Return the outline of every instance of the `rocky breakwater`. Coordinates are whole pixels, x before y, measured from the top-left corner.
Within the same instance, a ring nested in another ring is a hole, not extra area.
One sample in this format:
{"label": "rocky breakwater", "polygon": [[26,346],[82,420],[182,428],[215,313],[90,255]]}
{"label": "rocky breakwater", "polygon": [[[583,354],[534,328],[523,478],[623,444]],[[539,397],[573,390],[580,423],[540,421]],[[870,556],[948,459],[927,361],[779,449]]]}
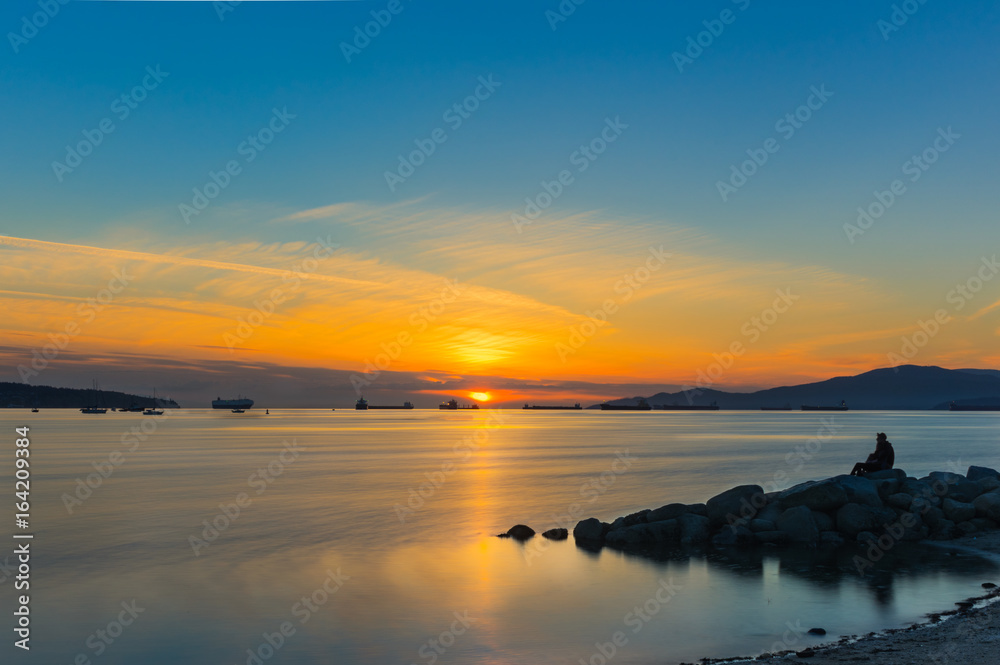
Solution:
{"label": "rocky breakwater", "polygon": [[684,546],[802,546],[839,545],[849,541],[884,546],[898,541],[945,540],[1000,528],[1000,474],[994,469],[973,466],[964,474],[936,471],[922,478],[909,477],[903,470],[893,469],[857,477],[845,475],[799,484],[783,491],[766,493],[757,484],[734,487],[700,504],[670,504],[620,517],[608,524],[593,517],[580,521],[572,531],[577,544],[588,547],[605,546],[620,549],[644,549]]}

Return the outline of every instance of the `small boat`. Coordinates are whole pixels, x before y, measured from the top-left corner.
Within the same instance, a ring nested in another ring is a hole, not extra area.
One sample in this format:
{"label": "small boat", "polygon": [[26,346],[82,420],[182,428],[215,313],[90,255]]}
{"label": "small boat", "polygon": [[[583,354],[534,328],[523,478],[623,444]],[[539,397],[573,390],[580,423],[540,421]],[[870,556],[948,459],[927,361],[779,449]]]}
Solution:
{"label": "small boat", "polygon": [[368,405],[367,409],[371,409],[394,410],[404,410],[413,409],[414,407],[411,402],[407,401],[402,406],[396,405],[386,405],[382,406],[372,405]]}
{"label": "small boat", "polygon": [[444,410],[451,410],[470,409],[474,410],[479,409],[479,404],[463,405],[459,405],[456,400],[452,399],[447,402],[439,404],[439,409]]}
{"label": "small boat", "polygon": [[233,413],[240,414],[245,413],[245,409],[238,408],[236,409],[232,409],[231,412]]}
{"label": "small boat", "polygon": [[254,403],[252,399],[240,397],[239,395],[237,399],[225,399],[218,398],[212,401],[212,409],[248,409],[252,407]]}
{"label": "small boat", "polygon": [[150,416],[156,416],[163,415],[164,411],[161,409],[157,409],[154,407],[149,407],[142,411],[143,415]]}
{"label": "small boat", "polygon": [[118,412],[144,412],[144,407],[136,405],[134,401],[127,407],[122,407],[118,408]]}
{"label": "small boat", "polygon": [[38,413],[39,411],[39,409],[37,407],[33,407],[31,410],[32,413]]}
{"label": "small boat", "polygon": [[650,411],[652,407],[647,403],[645,399],[640,399],[637,405],[614,405],[607,403],[603,403],[599,406],[601,410],[632,411]]}
{"label": "small boat", "polygon": [[846,401],[842,400],[840,405],[836,406],[821,406],[801,405],[800,408],[803,411],[849,411]]}
{"label": "small boat", "polygon": [[671,405],[667,405],[665,404],[655,408],[672,411],[716,411],[720,409],[716,402],[713,402],[709,405],[680,405],[675,403]]}
{"label": "small boat", "polygon": [[1000,405],[960,405],[953,401],[949,405],[949,411],[962,411],[966,412],[983,411],[1000,411]]}
{"label": "small boat", "polygon": [[362,397],[357,400],[355,408],[357,410],[367,410],[369,407],[368,402]]}
{"label": "small boat", "polygon": [[522,410],[582,410],[581,404],[577,402],[574,406],[552,405],[530,405],[526,402]]}
{"label": "small boat", "polygon": [[762,411],[790,411],[793,409],[789,403],[784,406],[776,407],[764,406],[760,407]]}

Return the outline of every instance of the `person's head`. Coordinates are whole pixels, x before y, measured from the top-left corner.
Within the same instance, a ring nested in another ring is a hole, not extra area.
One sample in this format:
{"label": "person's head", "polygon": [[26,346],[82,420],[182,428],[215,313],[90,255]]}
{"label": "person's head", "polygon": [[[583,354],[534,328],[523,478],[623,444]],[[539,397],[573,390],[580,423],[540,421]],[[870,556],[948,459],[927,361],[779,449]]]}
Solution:
{"label": "person's head", "polygon": [[877,444],[883,444],[887,443],[887,435],[884,433],[877,433]]}

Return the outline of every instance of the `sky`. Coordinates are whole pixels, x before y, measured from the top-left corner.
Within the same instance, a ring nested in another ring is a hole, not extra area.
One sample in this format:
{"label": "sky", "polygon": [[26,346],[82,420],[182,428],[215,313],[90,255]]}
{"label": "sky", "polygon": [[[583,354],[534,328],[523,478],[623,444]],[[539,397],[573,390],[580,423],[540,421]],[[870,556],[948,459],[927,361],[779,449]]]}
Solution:
{"label": "sky", "polygon": [[131,2],[15,0],[0,7],[0,148],[0,365],[4,381],[112,389],[172,396],[187,407],[241,392],[272,406],[350,406],[361,392],[375,402],[411,400],[421,406],[485,391],[494,403],[590,401],[692,386],[745,390],[817,380],[900,364],[997,368],[1000,321],[996,168],[1000,7],[994,2],[845,2],[833,4],[724,0],[703,3],[517,2]]}

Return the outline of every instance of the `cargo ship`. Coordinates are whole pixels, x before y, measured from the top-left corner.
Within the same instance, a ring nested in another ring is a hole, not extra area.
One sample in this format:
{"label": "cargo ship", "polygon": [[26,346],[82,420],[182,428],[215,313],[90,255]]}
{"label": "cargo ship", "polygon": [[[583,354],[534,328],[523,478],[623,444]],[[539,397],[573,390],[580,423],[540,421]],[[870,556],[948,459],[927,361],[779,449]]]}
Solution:
{"label": "cargo ship", "polygon": [[842,400],[840,405],[836,406],[821,406],[801,405],[800,408],[803,411],[849,411],[846,401]]}
{"label": "cargo ship", "polygon": [[614,405],[607,403],[603,403],[599,406],[601,410],[630,411],[651,411],[651,406],[646,401],[645,399],[640,399],[637,405]]}
{"label": "cargo ship", "polygon": [[392,410],[413,409],[414,405],[408,401],[401,405],[371,405],[362,397],[357,402],[355,408],[357,410]]}
{"label": "cargo ship", "polygon": [[581,404],[577,402],[574,406],[552,405],[530,405],[525,403],[522,410],[582,410]]}
{"label": "cargo ship", "polygon": [[720,409],[716,402],[714,402],[709,405],[680,405],[676,404],[668,405],[665,404],[655,407],[659,409],[671,411],[716,411]]}
{"label": "cargo ship", "polygon": [[240,397],[239,395],[237,399],[225,399],[218,398],[212,401],[212,409],[243,410],[248,409],[252,407],[254,403],[252,399]]}
{"label": "cargo ship", "polygon": [[439,409],[444,410],[452,410],[471,409],[475,410],[479,408],[478,404],[473,404],[466,406],[464,405],[460,406],[456,400],[452,399],[447,402],[439,404]]}

